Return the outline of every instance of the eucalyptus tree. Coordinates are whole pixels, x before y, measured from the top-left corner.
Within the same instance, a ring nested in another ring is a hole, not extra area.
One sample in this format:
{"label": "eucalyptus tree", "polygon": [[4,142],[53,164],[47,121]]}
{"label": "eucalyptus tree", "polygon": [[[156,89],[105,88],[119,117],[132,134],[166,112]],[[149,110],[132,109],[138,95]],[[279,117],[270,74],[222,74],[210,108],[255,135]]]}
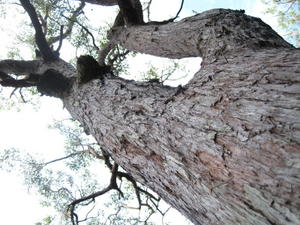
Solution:
{"label": "eucalyptus tree", "polygon": [[[57,33],[58,47],[53,49],[42,24],[43,20],[37,11],[38,6],[34,1],[20,0],[22,6],[29,16],[35,32],[35,42],[41,58],[34,60],[1,60],[0,65],[1,86],[19,88],[34,86],[42,94],[59,98],[74,119],[78,120],[87,134],[91,134],[101,147],[103,156],[110,156],[114,161],[110,168],[112,172],[110,183],[102,192],[113,189],[121,193],[117,178],[122,176],[121,166],[126,172],[124,178],[139,182],[150,188],[195,224],[300,224],[299,178],[300,142],[300,87],[299,83],[300,59],[300,52],[281,37],[260,19],[245,15],[243,10],[214,9],[174,22],[173,20],[144,22],[140,1],[120,0],[78,1],[79,9],[85,4],[91,3],[98,7],[118,5],[120,10],[113,27],[108,31],[106,43],[99,49],[97,60],[87,55],[78,58],[76,68],[59,57],[59,51],[65,31],[62,25],[58,26]],[[138,82],[121,78],[114,75],[114,69],[119,62],[106,57],[119,46],[126,50],[175,59],[187,57],[201,57],[203,61],[199,70],[186,86],[170,87],[158,82]],[[96,196],[92,194],[70,203],[70,214],[73,224],[77,223],[76,205]],[[17,78],[22,75],[28,75],[22,79]]]}

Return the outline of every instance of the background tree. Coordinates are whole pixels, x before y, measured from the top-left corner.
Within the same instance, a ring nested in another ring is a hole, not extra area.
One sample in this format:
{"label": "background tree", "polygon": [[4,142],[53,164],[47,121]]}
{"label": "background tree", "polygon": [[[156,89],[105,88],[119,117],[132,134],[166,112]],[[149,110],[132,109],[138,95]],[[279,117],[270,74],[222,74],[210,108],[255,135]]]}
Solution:
{"label": "background tree", "polygon": [[266,12],[271,14],[277,17],[279,26],[287,32],[285,36],[286,40],[292,41],[298,48],[300,45],[300,29],[299,31],[300,23],[300,5],[299,1],[295,0],[263,0],[264,3],[269,6]]}
{"label": "background tree", "polygon": [[[79,57],[77,68],[79,79],[75,69],[58,57],[57,49],[53,51],[43,33],[38,17],[29,1],[20,1],[29,15],[35,29],[35,39],[43,60],[29,61],[1,61],[1,85],[17,87],[37,86],[38,91],[44,94],[60,98],[74,119],[79,120],[85,131],[93,135],[105,153],[111,156],[116,162],[112,168],[113,176],[109,188],[120,190],[115,181],[118,165],[122,166],[133,178],[149,187],[196,224],[217,224],[221,222],[227,224],[299,224],[299,218],[299,126],[299,50],[295,49],[259,19],[246,16],[243,11],[223,10],[213,10],[188,18],[176,23],[167,22],[137,25],[126,16],[127,5],[120,5],[126,26],[117,26],[110,29],[108,47],[115,47],[117,43],[127,49],[164,57],[175,58],[201,56],[203,59],[202,68],[186,86],[174,88],[151,82],[142,83],[120,79],[112,74],[113,70],[108,72],[105,61],[99,64],[90,57]],[[19,80],[10,75],[22,75],[29,72],[29,77]],[[75,211],[70,210],[73,223],[77,221]]]}
{"label": "background tree", "polygon": [[[82,130],[71,120],[64,120],[53,123],[52,128],[57,129],[66,137],[65,148],[65,156],[49,161],[43,160],[15,149],[8,149],[2,152],[0,158],[2,169],[18,171],[24,176],[25,183],[30,189],[35,191],[42,196],[41,206],[54,208],[57,212],[45,217],[42,222],[36,224],[70,224],[70,210],[74,211],[74,216],[79,221],[73,221],[74,224],[80,223],[87,224],[154,224],[152,217],[156,214],[160,214],[163,220],[164,216],[171,208],[160,199],[157,195],[141,185],[137,183],[127,174],[123,171],[116,172],[113,176],[117,176],[120,188],[115,192],[109,192],[110,178],[109,171],[112,170],[113,164],[109,156],[102,153],[100,148],[91,137],[86,136]],[[102,192],[106,191],[106,196],[101,198]],[[70,207],[76,207],[76,215],[74,210]]]}

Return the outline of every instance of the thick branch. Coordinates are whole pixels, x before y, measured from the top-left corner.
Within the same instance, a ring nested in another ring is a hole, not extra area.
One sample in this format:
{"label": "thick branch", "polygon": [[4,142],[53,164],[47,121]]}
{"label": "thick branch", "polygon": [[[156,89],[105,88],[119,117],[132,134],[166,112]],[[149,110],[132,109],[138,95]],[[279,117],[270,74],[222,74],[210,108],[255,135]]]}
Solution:
{"label": "thick branch", "polygon": [[[125,24],[128,25],[140,25],[144,24],[143,17],[143,13],[142,6],[139,0],[117,0],[120,10],[120,11],[116,18],[113,26],[109,33],[113,31],[115,28],[121,26],[122,28]],[[101,49],[99,50],[98,55],[98,60],[97,60],[100,65],[105,65],[105,59],[111,50],[116,47],[116,42],[115,44],[114,40],[109,38],[109,42]],[[112,62],[111,60],[110,65],[112,65],[113,61]]]}
{"label": "thick branch", "polygon": [[143,17],[143,13],[142,6],[139,0],[117,0],[119,7],[126,25],[139,25],[144,24]]}
{"label": "thick branch", "polygon": [[28,14],[31,20],[33,26],[35,30],[35,40],[38,47],[44,60],[47,61],[54,61],[58,59],[58,55],[53,51],[51,49],[49,45],[46,40],[45,35],[43,32],[42,27],[39,21],[38,16],[33,6],[30,2],[29,0],[20,0],[21,4]]}
{"label": "thick branch", "polygon": [[7,59],[9,60],[4,60],[0,61],[0,71],[4,72],[5,73],[17,75],[22,75],[32,73],[36,73],[41,65],[42,65],[42,62],[39,60],[31,60],[27,61],[23,60],[11,60]]}
{"label": "thick branch", "polygon": [[119,44],[128,49],[131,50],[153,55],[171,58],[196,57],[212,57],[227,53],[231,51],[240,51],[243,49],[249,49],[258,50],[262,48],[273,48],[284,47],[291,48],[292,46],[285,41],[274,31],[260,19],[245,15],[243,11],[220,9],[215,9],[197,15],[192,17],[186,18],[176,23],[170,23],[163,25],[157,25],[135,26],[126,28],[122,27],[116,28],[110,33],[109,38],[115,40],[115,43]]}

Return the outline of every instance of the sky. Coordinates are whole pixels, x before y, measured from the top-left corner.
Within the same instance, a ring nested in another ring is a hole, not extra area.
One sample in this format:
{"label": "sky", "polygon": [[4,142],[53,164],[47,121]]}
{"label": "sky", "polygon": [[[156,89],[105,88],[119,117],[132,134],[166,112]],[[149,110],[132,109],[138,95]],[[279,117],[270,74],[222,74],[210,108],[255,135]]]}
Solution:
{"label": "sky", "polygon": [[[29,105],[23,104],[20,106],[21,110],[0,111],[0,151],[6,148],[13,147],[22,149],[31,153],[45,154],[50,159],[61,157],[63,153],[64,140],[57,131],[49,130],[48,126],[55,119],[68,117],[67,112],[63,111],[62,104],[54,98],[42,97],[40,109],[36,111]],[[29,193],[25,186],[22,185],[22,178],[16,176],[15,173],[9,174],[0,170],[0,177],[1,181],[0,190],[0,224],[11,225],[21,224],[24,225],[31,225],[48,213],[48,209],[41,208],[38,199],[33,193]],[[277,26],[275,18],[263,15],[264,5],[258,0],[185,0],[185,4],[180,18],[193,14],[193,12],[200,12],[211,9],[216,8],[244,9],[247,14],[261,18],[274,28]],[[175,15],[180,5],[180,0],[153,0],[151,20],[162,20],[170,18]],[[4,22],[0,20],[0,27],[1,35],[0,49],[4,49],[10,45],[13,35],[19,27],[10,25],[19,19],[15,17],[16,12],[9,11],[7,13],[9,17]],[[190,77],[199,69],[200,65],[199,59],[189,59],[185,62],[190,71]],[[135,64],[139,64],[141,68],[148,66],[144,62],[153,57],[145,56],[140,56],[136,59]],[[103,19],[110,16],[106,14],[110,10],[104,9],[100,13],[96,13],[90,16],[96,19],[101,15]],[[176,218],[171,224],[183,224],[182,220]],[[63,58],[68,56],[71,53],[66,51],[61,54]],[[139,69],[133,74],[133,79],[139,73]],[[162,58],[155,58],[156,62],[161,62]],[[0,59],[4,59],[4,55],[0,55]],[[96,10],[90,8],[91,13]],[[11,32],[3,32],[8,29]],[[19,20],[23,20],[20,16]]]}

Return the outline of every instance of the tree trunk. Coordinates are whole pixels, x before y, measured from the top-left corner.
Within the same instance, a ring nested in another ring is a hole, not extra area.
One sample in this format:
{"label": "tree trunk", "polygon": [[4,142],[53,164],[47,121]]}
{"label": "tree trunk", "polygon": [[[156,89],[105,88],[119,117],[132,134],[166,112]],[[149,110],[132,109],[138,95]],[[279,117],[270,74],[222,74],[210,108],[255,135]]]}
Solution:
{"label": "tree trunk", "polygon": [[73,92],[64,100],[67,108],[97,140],[103,149],[109,152],[116,161],[120,165],[138,181],[151,188],[188,218],[195,224],[300,224],[300,179],[300,75],[300,54],[260,20],[246,16],[242,12],[226,10],[213,10],[175,23],[159,26],[140,26],[118,29],[110,36],[129,49],[151,54],[173,58],[192,56],[202,56],[204,60],[201,69],[185,87],[174,88],[152,83],[142,83],[115,78],[106,78],[104,84],[99,80],[95,80],[79,88],[74,87]]}
{"label": "tree trunk", "polygon": [[299,224],[300,156],[299,138],[300,134],[300,103],[299,68],[300,56],[298,50],[273,49],[254,52],[244,52],[238,55],[228,55],[212,63],[204,62],[201,69],[187,86],[180,88],[167,87],[157,84],[138,83],[115,78],[106,80],[104,85],[96,80],[76,91],[66,99],[68,108],[74,117],[80,120],[105,150],[109,152],[117,162],[137,180],[151,188],[196,224]]}
{"label": "tree trunk", "polygon": [[213,10],[175,23],[159,26],[137,26],[116,30],[111,36],[126,48],[155,55],[178,58],[189,56],[203,56],[202,68],[186,86],[174,88],[152,83],[145,83],[130,81],[115,77],[107,78],[102,82],[96,79],[81,87],[74,86],[72,93],[63,100],[67,108],[97,140],[103,149],[109,152],[117,163],[133,176],[138,181],[153,189],[165,200],[196,224],[283,224],[300,224],[300,83],[300,53],[298,49],[294,49],[259,19],[246,16],[242,12],[226,10]]}
{"label": "tree trunk", "polygon": [[[93,80],[85,84],[75,84],[70,92],[63,97],[64,104],[74,118],[79,120],[87,132],[93,135],[104,150],[110,153],[114,160],[137,180],[154,190],[165,200],[196,224],[241,224],[245,225],[282,224],[300,224],[300,51],[287,43],[268,26],[259,19],[247,16],[240,11],[223,10],[219,9],[209,11],[177,22],[164,25],[153,25],[135,26],[115,29],[110,35],[111,39],[129,49],[145,53],[172,58],[199,56],[204,57],[201,68],[187,86],[174,88],[155,83],[129,81],[115,77],[107,77],[103,80]],[[64,72],[74,73],[70,68]]]}

